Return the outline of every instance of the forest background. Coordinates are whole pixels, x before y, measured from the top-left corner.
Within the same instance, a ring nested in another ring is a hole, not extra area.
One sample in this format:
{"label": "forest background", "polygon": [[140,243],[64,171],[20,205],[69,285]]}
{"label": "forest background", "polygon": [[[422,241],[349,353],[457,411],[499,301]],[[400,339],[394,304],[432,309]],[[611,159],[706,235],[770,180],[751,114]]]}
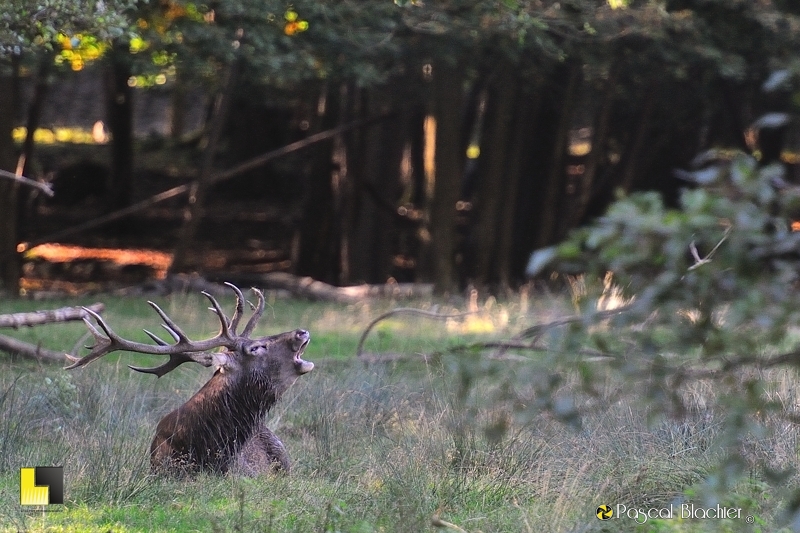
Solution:
{"label": "forest background", "polygon": [[[470,1],[218,2],[49,0],[45,2],[3,2],[0,29],[0,169],[52,183],[57,193],[51,203],[72,206],[72,218],[60,218],[13,180],[0,181],[0,269],[5,287],[15,295],[33,244],[50,241],[54,229],[60,230],[58,242],[92,244],[114,238],[171,252],[170,273],[209,269],[198,253],[222,226],[227,250],[269,251],[273,267],[338,285],[395,280],[433,282],[440,293],[466,286],[516,287],[523,279],[530,252],[564,239],[570,230],[600,214],[618,193],[657,189],[671,206],[686,182],[676,178],[676,169],[691,169],[697,154],[712,149],[757,153],[762,166],[780,160],[793,178],[799,136],[789,117],[797,108],[799,7],[788,1],[625,1]],[[60,89],[82,70],[102,81],[106,111],[99,137],[102,147],[58,141],[91,140],[84,129],[70,130],[63,117],[76,102],[58,100]],[[167,99],[168,131],[146,137],[133,135],[135,106],[154,94]],[[127,208],[177,186],[175,194],[90,230],[63,231],[71,226]],[[49,99],[59,102],[62,116],[41,123]],[[300,148],[280,156],[258,157],[299,140]],[[221,223],[213,217],[215,204],[230,217]],[[48,141],[62,147],[47,159]]]}

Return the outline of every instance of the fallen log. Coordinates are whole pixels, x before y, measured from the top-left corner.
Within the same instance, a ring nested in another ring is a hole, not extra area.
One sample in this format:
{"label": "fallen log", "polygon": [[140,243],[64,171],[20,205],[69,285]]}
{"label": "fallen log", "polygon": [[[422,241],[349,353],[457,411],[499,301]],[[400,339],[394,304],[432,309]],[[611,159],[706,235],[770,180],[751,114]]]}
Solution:
{"label": "fallen log", "polygon": [[371,298],[392,298],[397,299],[430,298],[433,294],[433,284],[405,283],[366,284],[342,287],[338,287],[309,277],[298,276],[284,272],[255,273],[251,272],[229,272],[215,272],[211,280],[217,282],[226,281],[242,286],[250,285],[265,290],[284,291],[296,297],[320,301],[330,301],[348,304],[362,301]]}
{"label": "fallen log", "polygon": [[[66,307],[58,309],[18,313],[0,315],[0,327],[8,327],[17,329],[21,326],[32,326],[56,322],[81,320],[89,315],[83,307]],[[94,303],[87,308],[97,313],[101,313],[104,309],[104,304],[100,303]]]}
{"label": "fallen log", "polygon": [[263,289],[270,289],[285,290],[296,296],[302,297],[314,300],[324,300],[345,303],[354,303],[368,298],[379,297],[389,297],[399,299],[422,298],[430,298],[433,293],[433,284],[401,283],[391,283],[371,285],[367,284],[343,287],[337,287],[314,279],[310,277],[301,277],[283,272],[275,272],[257,276],[257,281]]}
{"label": "fallen log", "polygon": [[0,335],[0,351],[6,352],[15,355],[19,355],[45,362],[66,363],[65,353],[47,349],[40,346],[24,342],[4,335]]}
{"label": "fallen log", "polygon": [[[33,326],[57,322],[81,320],[89,315],[84,307],[66,307],[58,309],[0,315],[0,327],[4,327],[17,329],[22,326]],[[54,351],[7,336],[0,334],[0,351],[41,361],[61,363],[65,362],[64,352]],[[97,313],[104,311],[104,303],[95,303],[86,307]]]}

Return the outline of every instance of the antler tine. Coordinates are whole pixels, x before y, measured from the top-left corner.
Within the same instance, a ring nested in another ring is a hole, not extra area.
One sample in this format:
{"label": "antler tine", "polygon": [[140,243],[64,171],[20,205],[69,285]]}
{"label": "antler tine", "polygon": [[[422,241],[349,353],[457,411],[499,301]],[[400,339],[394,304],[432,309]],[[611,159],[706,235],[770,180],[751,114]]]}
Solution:
{"label": "antler tine", "polygon": [[169,354],[169,361],[161,365],[152,368],[139,366],[128,365],[128,368],[144,374],[151,374],[160,377],[174,370],[185,363],[195,362],[207,367],[213,365],[213,358],[197,357],[198,353],[194,356],[188,356],[185,352]]}
{"label": "antler tine", "polygon": [[168,326],[165,324],[161,324],[161,327],[167,331],[173,339],[176,342],[180,342],[180,336],[173,330]]}
{"label": "antler tine", "polygon": [[90,347],[91,351],[89,354],[81,358],[73,356],[69,354],[65,354],[66,358],[73,364],[66,366],[65,369],[71,369],[83,366],[113,351],[114,342],[122,339],[104,322],[100,315],[87,307],[81,308],[95,319],[95,320],[106,335],[105,336],[92,324],[88,318],[84,317],[83,320],[95,340],[95,344]]}
{"label": "antler tine", "polygon": [[148,335],[151,339],[161,346],[166,346],[170,344],[163,340],[153,333],[146,329],[143,329],[144,333]]}
{"label": "antler tine", "polygon": [[231,324],[217,300],[212,295],[205,291],[200,292],[212,303],[212,309],[218,317],[220,321],[220,331],[219,336],[229,340],[233,340],[235,335],[232,331]]}
{"label": "antler tine", "polygon": [[265,300],[262,292],[256,288],[250,289],[258,296],[258,304],[255,308],[253,314],[248,321],[243,331],[241,336],[245,338],[249,338],[255,328],[265,309]]}
{"label": "antler tine", "polygon": [[156,374],[160,377],[185,362],[193,361],[207,367],[213,365],[219,356],[208,351],[223,347],[234,350],[238,340],[231,332],[229,322],[214,298],[207,294],[221,322],[221,332],[215,336],[204,340],[192,341],[181,329],[159,306],[152,302],[148,302],[164,321],[163,327],[173,338],[175,342],[171,344],[145,329],[147,336],[157,344],[137,342],[124,339],[112,330],[100,315],[89,309],[83,308],[96,325],[87,317],[83,319],[95,341],[94,346],[87,346],[91,351],[82,358],[66,355],[71,364],[66,369],[72,369],[86,365],[114,351],[128,351],[138,353],[161,355],[168,355],[170,359],[166,363],[154,368],[133,368],[137,371]]}
{"label": "antler tine", "polygon": [[177,341],[182,342],[191,342],[189,338],[173,320],[155,303],[151,301],[146,302],[153,308],[164,321],[166,329],[177,336]]}
{"label": "antler tine", "polygon": [[244,313],[244,306],[245,298],[241,291],[238,287],[233,284],[229,282],[225,282],[224,284],[231,288],[235,292],[237,299],[235,312],[231,320],[230,325],[231,333],[236,336],[236,330],[241,319]]}

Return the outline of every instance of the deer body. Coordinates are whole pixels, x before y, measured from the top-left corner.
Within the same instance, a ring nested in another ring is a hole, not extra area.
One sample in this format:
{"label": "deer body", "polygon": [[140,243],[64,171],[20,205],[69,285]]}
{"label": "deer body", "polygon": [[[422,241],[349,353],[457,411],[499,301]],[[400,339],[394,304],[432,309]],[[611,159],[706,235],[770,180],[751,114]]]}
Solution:
{"label": "deer body", "polygon": [[[132,368],[136,370],[161,376],[185,362],[192,361],[217,368],[211,379],[185,403],[162,418],[157,427],[150,451],[152,471],[179,476],[204,471],[223,474],[234,468],[247,475],[279,470],[288,471],[290,465],[288,455],[282,443],[263,423],[265,415],[297,378],[313,369],[313,363],[303,360],[301,356],[310,339],[309,333],[301,329],[272,336],[253,339],[248,338],[264,308],[263,296],[258,290],[259,304],[241,335],[235,334],[243,308],[243,297],[240,291],[231,285],[237,295],[237,311],[229,322],[214,298],[208,295],[221,322],[221,332],[214,339],[192,342],[155,304],[151,304],[166,322],[164,326],[176,341],[170,344],[147,332],[157,346],[126,341],[114,333],[100,317],[92,313],[105,335],[86,321],[97,342],[88,356],[75,360],[69,368],[81,366],[112,351],[125,349],[145,353],[158,353],[170,355],[169,362],[155,368]],[[224,351],[215,353],[197,353],[194,349],[206,349],[223,346]]]}

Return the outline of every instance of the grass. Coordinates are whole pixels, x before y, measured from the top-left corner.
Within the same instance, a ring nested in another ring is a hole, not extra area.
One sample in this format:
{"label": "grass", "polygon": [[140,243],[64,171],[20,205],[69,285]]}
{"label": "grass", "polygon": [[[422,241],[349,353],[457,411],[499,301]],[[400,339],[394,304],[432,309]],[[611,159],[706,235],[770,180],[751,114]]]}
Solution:
{"label": "grass", "polygon": [[[651,520],[642,526],[626,518],[603,523],[594,516],[598,504],[648,507],[665,506],[696,491],[722,452],[714,444],[722,415],[699,411],[681,421],[647,420],[647,411],[627,396],[605,411],[589,413],[579,431],[543,415],[515,418],[502,402],[490,402],[512,375],[524,375],[524,363],[505,361],[473,381],[467,398],[457,369],[461,355],[447,355],[447,347],[479,338],[503,337],[531,323],[545,321],[564,306],[558,301],[541,301],[525,312],[518,301],[483,306],[495,331],[476,335],[467,327],[454,327],[416,317],[398,317],[381,324],[366,343],[368,352],[417,353],[445,352],[439,360],[365,365],[352,359],[360,333],[373,317],[392,307],[392,302],[347,306],[274,300],[260,333],[305,327],[313,333],[307,356],[319,366],[300,379],[270,415],[268,422],[285,443],[295,462],[291,476],[250,479],[202,476],[187,482],[151,477],[147,460],[149,443],[159,418],[186,400],[208,378],[208,369],[184,367],[161,379],[129,372],[125,363],[150,364],[154,360],[130,354],[110,356],[76,372],[6,360],[0,361],[0,531],[107,532],[169,531],[362,532],[431,532],[434,518],[470,532],[597,531],[774,531],[782,503],[780,494],[755,475],[721,504],[741,507],[755,518],[752,525],[742,520]],[[55,512],[30,512],[18,505],[20,466],[64,465],[66,504]],[[108,308],[104,315],[122,335],[145,340],[141,327],[152,329],[158,320],[143,300],[102,297]],[[158,303],[194,337],[214,333],[216,323],[199,296],[191,295],[163,299]],[[753,439],[752,453],[775,458],[782,466],[797,466],[797,429]],[[53,349],[70,349],[85,330],[79,323],[22,330],[18,336]],[[789,405],[797,401],[796,378],[786,373],[774,377],[774,398]],[[0,302],[0,313],[42,308],[41,302]],[[46,307],[90,302],[49,302]],[[608,388],[618,386],[609,375]],[[222,303],[229,310],[232,298]]]}

